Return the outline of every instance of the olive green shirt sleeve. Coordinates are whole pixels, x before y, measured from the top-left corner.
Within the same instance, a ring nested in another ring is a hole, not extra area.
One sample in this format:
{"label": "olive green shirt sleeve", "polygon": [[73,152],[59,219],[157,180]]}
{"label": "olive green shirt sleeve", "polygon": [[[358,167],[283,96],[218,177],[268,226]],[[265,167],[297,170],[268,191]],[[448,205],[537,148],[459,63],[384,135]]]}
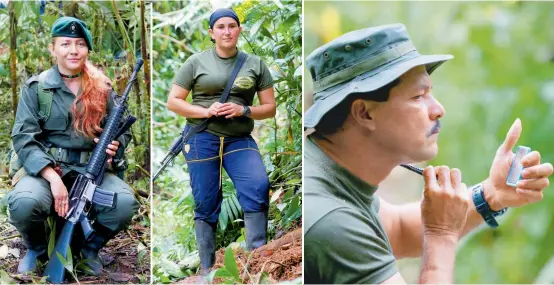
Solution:
{"label": "olive green shirt sleeve", "polygon": [[375,222],[360,214],[348,208],[339,208],[329,213],[312,226],[305,236],[304,248],[305,258],[305,283],[325,283],[346,284],[360,283],[369,284],[380,284],[398,272],[393,254],[388,249],[386,241],[379,236],[379,231]]}
{"label": "olive green shirt sleeve", "polygon": [[38,97],[35,90],[26,85],[21,90],[14,126],[11,135],[14,148],[20,161],[28,174],[33,176],[37,176],[43,168],[49,165],[56,165],[54,160],[48,153],[48,148],[37,139],[41,135],[42,131],[39,121],[38,110]]}
{"label": "olive green shirt sleeve", "polygon": [[175,75],[173,83],[187,90],[191,91],[194,84],[194,56],[192,56],[188,58]]}
{"label": "olive green shirt sleeve", "polygon": [[271,73],[268,68],[263,61],[263,60],[260,59],[260,71],[259,78],[260,78],[257,82],[256,91],[261,91],[273,86],[273,79]]}

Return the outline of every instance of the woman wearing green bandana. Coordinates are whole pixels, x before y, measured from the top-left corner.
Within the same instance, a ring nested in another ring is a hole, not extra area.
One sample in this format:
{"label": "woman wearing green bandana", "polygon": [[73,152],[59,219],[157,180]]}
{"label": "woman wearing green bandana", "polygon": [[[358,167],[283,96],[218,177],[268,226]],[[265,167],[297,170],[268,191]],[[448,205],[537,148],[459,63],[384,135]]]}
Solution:
{"label": "woman wearing green bandana", "polygon": [[[12,141],[17,157],[11,167],[15,173],[12,183],[15,187],[6,197],[10,213],[9,222],[17,228],[28,251],[19,263],[18,272],[22,273],[34,271],[37,265],[37,259],[44,263],[47,259],[48,236],[45,224],[47,217],[54,215],[59,217],[58,223],[64,222],[62,218],[68,213],[68,191],[79,173],[84,173],[87,161],[101,133],[106,116],[114,105],[115,97],[108,78],[99,70],[87,61],[88,55],[92,48],[91,34],[84,22],[73,17],[61,17],[54,23],[51,33],[52,39],[49,50],[56,63],[49,69],[36,76],[31,77],[22,88],[15,121],[12,132]],[[85,263],[91,270],[91,274],[98,276],[102,270],[102,263],[98,255],[99,250],[122,229],[128,226],[138,206],[131,189],[125,182],[111,173],[106,173],[100,188],[117,193],[116,208],[109,208],[93,205],[90,218],[97,221],[92,225],[95,231],[91,241],[83,242],[82,237],[74,237],[72,243],[73,255],[85,259]],[[119,148],[124,148],[130,140],[130,133],[125,133],[117,141],[113,141],[106,150],[110,158],[114,156]],[[76,234],[83,234],[79,228]],[[19,170],[13,165],[20,164]]]}
{"label": "woman wearing green bandana", "polygon": [[[250,250],[266,244],[269,200],[269,180],[256,143],[250,134],[254,126],[254,121],[274,117],[276,110],[272,77],[267,67],[259,57],[248,54],[236,78],[225,103],[219,102],[240,53],[237,44],[241,30],[239,18],[232,9],[217,9],[210,17],[210,36],[216,47],[189,57],[175,76],[174,83],[168,98],[168,109],[187,118],[186,132],[210,117],[207,129],[191,137],[184,146],[183,153],[187,162],[191,180],[191,186],[195,202],[195,233],[204,275],[214,263],[215,243],[215,232],[223,198],[221,188],[222,168],[228,173],[237,192],[237,197],[243,211],[246,230],[246,245]],[[260,105],[252,106],[256,93],[259,99]],[[186,98],[192,92],[192,103],[187,103]]]}

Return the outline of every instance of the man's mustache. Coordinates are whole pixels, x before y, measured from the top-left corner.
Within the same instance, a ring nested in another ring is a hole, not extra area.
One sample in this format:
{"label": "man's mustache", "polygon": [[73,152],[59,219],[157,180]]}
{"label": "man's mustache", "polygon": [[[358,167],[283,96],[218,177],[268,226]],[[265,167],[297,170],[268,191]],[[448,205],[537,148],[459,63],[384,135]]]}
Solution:
{"label": "man's mustache", "polygon": [[439,120],[437,120],[435,124],[429,133],[428,136],[430,136],[439,131],[441,125]]}

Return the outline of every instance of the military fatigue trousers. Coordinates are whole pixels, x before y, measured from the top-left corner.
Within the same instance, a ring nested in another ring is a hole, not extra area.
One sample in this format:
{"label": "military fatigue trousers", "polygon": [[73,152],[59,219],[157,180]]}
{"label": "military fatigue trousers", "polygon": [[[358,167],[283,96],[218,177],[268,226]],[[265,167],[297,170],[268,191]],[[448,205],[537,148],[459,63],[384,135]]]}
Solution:
{"label": "military fatigue trousers", "polygon": [[[53,197],[50,188],[50,183],[41,177],[26,175],[17,183],[12,191],[10,191],[6,197],[10,213],[9,222],[17,228],[24,228],[27,224],[46,220],[48,216],[57,215],[54,209]],[[117,192],[116,208],[111,208],[94,205],[91,210],[91,217],[96,219],[96,222],[116,233],[129,225],[133,215],[139,207],[138,203],[135,199],[132,189],[126,183],[116,176],[107,172],[100,186],[103,190]],[[71,187],[64,175],[64,182],[69,193]],[[74,172],[67,175],[76,174]]]}

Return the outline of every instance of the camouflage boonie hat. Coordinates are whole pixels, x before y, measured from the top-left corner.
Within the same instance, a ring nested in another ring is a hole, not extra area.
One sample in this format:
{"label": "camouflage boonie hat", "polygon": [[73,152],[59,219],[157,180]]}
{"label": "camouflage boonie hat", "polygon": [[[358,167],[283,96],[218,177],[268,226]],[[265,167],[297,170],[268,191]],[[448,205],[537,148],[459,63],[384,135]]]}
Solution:
{"label": "camouflage boonie hat", "polygon": [[322,117],[346,98],[349,94],[370,92],[378,89],[393,81],[414,67],[421,65],[425,65],[429,74],[445,61],[452,59],[453,55],[421,55],[410,40],[405,26],[401,24],[391,24],[358,30],[347,33],[318,48],[307,57],[306,63],[312,77],[314,92],[314,104],[307,111],[304,117],[304,128],[313,128],[318,124]]}

